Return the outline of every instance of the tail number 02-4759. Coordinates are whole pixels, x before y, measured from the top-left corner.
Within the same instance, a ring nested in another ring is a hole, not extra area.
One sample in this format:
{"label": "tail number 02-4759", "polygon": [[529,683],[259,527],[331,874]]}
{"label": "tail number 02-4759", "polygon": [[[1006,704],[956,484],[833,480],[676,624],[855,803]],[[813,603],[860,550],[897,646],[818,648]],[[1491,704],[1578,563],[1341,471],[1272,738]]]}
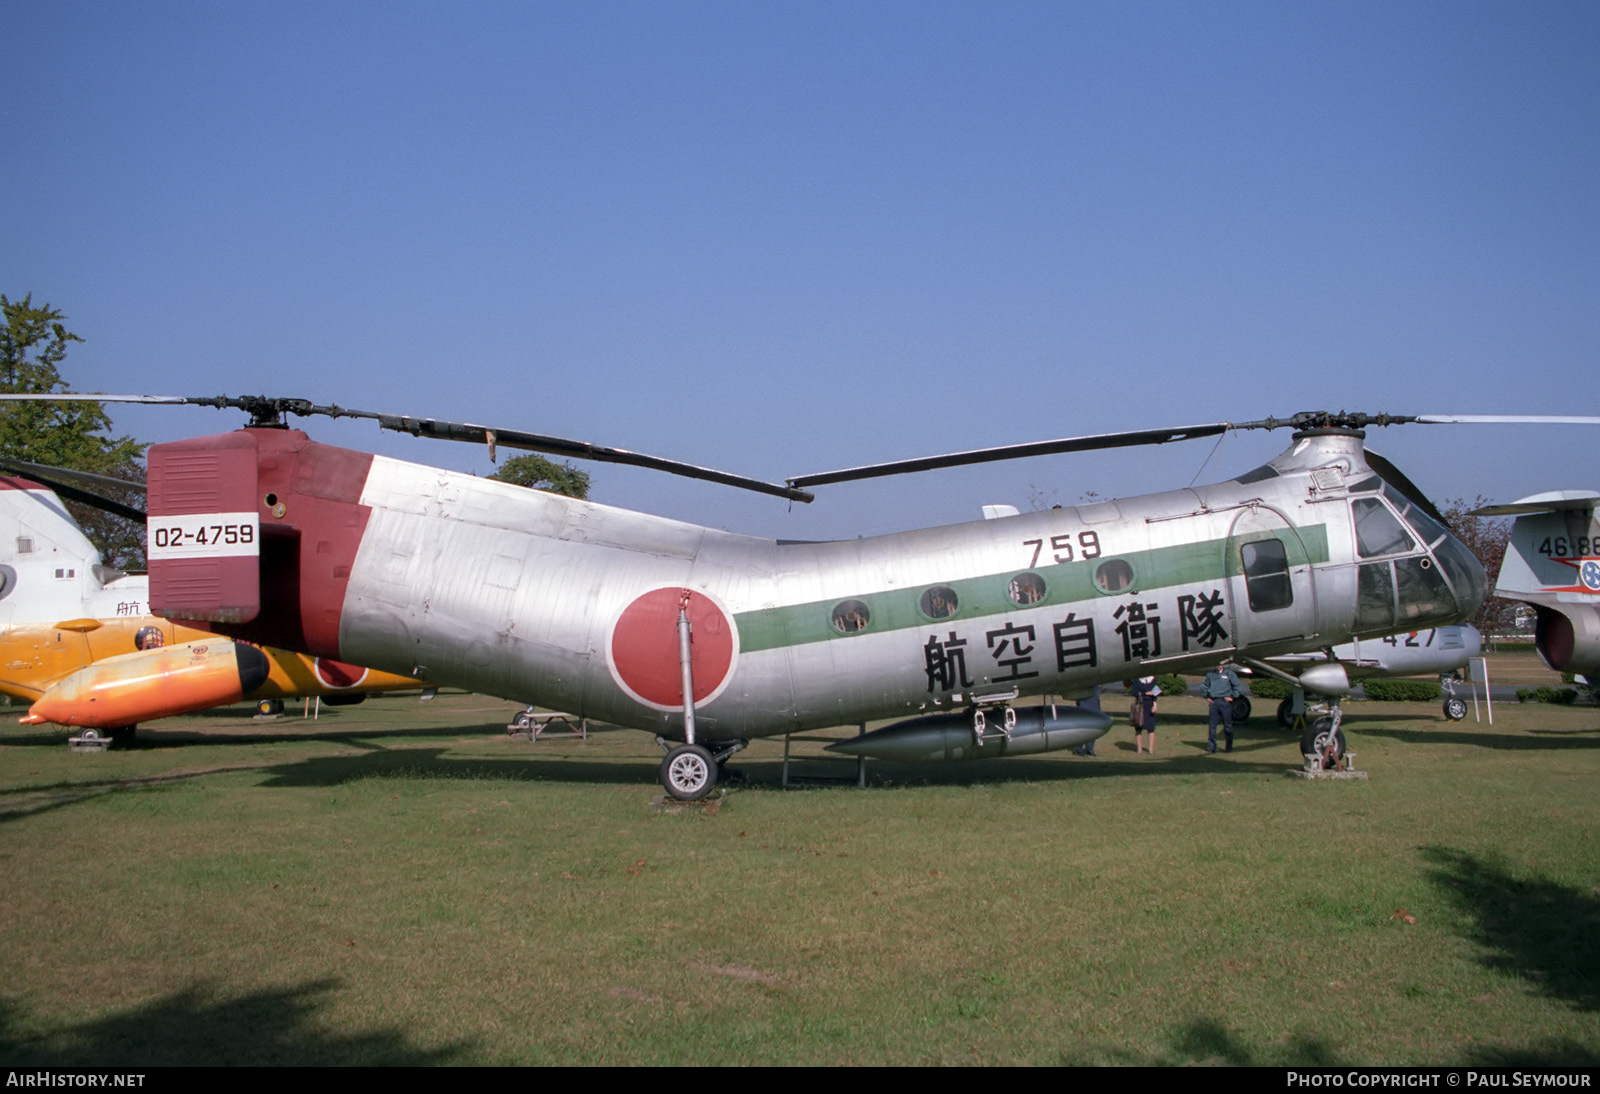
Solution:
{"label": "tail number 02-4759", "polygon": [[164,516],[147,527],[148,554],[151,559],[245,556],[259,554],[258,515],[253,512],[237,512]]}

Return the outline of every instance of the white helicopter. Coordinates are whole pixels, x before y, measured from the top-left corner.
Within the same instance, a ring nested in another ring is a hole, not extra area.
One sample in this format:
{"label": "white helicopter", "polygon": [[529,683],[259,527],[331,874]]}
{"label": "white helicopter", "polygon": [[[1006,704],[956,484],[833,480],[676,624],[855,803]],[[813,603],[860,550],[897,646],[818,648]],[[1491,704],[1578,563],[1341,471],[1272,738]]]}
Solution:
{"label": "white helicopter", "polygon": [[[547,436],[270,397],[80,396],[87,399],[240,407],[253,421],[236,432],[153,446],[148,455],[150,594],[156,612],[241,637],[654,732],[666,753],[658,774],[671,796],[694,800],[714,789],[722,762],[754,738],[897,717],[905,720],[835,745],[841,751],[904,760],[967,759],[1069,748],[1104,734],[1110,719],[1080,708],[1013,705],[1023,696],[1083,694],[1097,684],[1158,671],[1189,671],[1228,658],[1254,667],[1271,656],[1456,622],[1473,614],[1487,592],[1484,570],[1401,473],[1363,447],[1364,426],[1461,419],[1325,414],[1080,437],[919,459],[768,483],[664,459]],[[285,414],[368,418],[399,432],[646,466],[807,502],[809,485],[999,459],[1174,441],[1248,428],[1293,428],[1291,447],[1266,465],[1211,486],[841,542],[797,543],[743,536],[318,443],[284,423]],[[1339,756],[1344,740],[1338,706],[1307,730],[1306,751]],[[1342,667],[1331,663],[1315,690],[1337,694]]]}

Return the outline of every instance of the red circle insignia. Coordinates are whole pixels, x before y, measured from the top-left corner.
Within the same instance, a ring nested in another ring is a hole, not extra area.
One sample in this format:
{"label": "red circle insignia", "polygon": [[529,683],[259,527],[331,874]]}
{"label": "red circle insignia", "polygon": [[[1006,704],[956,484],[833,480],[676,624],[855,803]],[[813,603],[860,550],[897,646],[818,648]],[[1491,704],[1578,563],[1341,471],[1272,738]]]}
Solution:
{"label": "red circle insignia", "polygon": [[632,697],[660,709],[681,709],[683,704],[678,626],[680,606],[687,595],[687,612],[691,627],[691,660],[694,702],[698,705],[718,695],[730,677],[738,635],[730,617],[717,603],[701,593],[679,587],[663,587],[635,598],[616,619],[609,641],[609,661],[615,679]]}

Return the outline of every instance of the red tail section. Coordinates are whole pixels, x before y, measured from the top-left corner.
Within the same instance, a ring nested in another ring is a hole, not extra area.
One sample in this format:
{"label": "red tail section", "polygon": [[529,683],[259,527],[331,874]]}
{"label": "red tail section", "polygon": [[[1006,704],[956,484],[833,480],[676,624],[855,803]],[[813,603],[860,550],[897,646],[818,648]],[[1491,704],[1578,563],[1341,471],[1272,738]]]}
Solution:
{"label": "red tail section", "polygon": [[158,445],[149,450],[149,546],[151,610],[168,618],[196,621],[210,629],[259,643],[330,657],[339,657],[339,629],[348,577],[371,511],[359,503],[373,456],[319,444],[297,429],[251,428],[232,433]]}

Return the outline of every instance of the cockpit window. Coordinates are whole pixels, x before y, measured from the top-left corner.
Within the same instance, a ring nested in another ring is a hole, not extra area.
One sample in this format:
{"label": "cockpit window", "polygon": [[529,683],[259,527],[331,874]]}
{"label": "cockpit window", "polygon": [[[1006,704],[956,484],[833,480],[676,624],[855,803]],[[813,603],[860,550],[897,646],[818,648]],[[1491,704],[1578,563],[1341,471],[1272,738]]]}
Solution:
{"label": "cockpit window", "polygon": [[1381,501],[1375,498],[1361,498],[1352,502],[1359,556],[1365,558],[1408,552],[1415,548],[1415,543],[1396,518]]}
{"label": "cockpit window", "polygon": [[1391,489],[1387,488],[1385,493],[1403,520],[1414,529],[1424,543],[1431,547],[1436,545],[1442,537],[1448,534],[1447,530],[1421,508]]}

